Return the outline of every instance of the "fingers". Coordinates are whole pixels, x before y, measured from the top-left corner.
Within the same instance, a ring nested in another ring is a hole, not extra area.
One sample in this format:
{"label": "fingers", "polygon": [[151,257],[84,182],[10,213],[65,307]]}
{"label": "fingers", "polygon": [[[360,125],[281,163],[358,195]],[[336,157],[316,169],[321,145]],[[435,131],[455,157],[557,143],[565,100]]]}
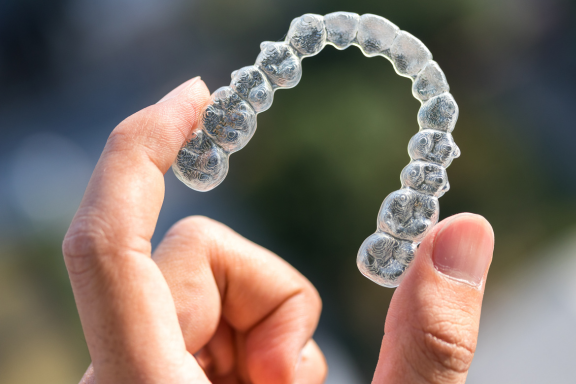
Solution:
{"label": "fingers", "polygon": [[[234,368],[236,361],[235,352],[235,337],[232,329],[225,320],[221,319],[217,329],[208,343],[199,351],[194,354],[200,365],[209,377],[224,377],[234,373]],[[219,302],[214,302],[213,306],[219,308]],[[190,343],[194,343],[194,340],[189,340]],[[180,318],[185,318],[181,314]],[[208,327],[208,331],[213,327]]]}
{"label": "fingers", "polygon": [[155,382],[165,382],[167,372],[178,372],[180,366],[192,356],[187,357],[170,291],[161,273],[150,257],[150,242],[164,195],[163,173],[168,169],[188,134],[195,125],[199,114],[209,97],[205,84],[197,79],[183,86],[175,97],[144,109],[125,120],[112,132],[93,174],[80,207],[65,238],[63,250],[82,324],[98,381],[109,383],[123,383],[140,382],[143,376]]}
{"label": "fingers", "polygon": [[96,383],[94,373],[94,369],[92,364],[90,364],[87,370],[81,380],[79,384],[94,384]]}
{"label": "fingers", "polygon": [[319,347],[313,340],[309,340],[302,352],[297,366],[294,384],[321,384],[325,381],[328,369],[325,359]]}
{"label": "fingers", "polygon": [[[236,383],[237,377],[234,367],[235,361],[234,350],[234,346],[231,339],[224,343],[225,339],[221,339],[220,332],[221,327],[220,325],[215,335],[205,347],[200,350],[195,356],[200,365],[211,379],[213,384],[222,384],[232,382]],[[313,340],[309,340],[306,344],[300,355],[296,364],[294,384],[321,384],[325,381],[328,370],[327,364],[323,354],[318,346]],[[87,382],[84,384],[92,384]]]}
{"label": "fingers", "polygon": [[[224,361],[218,366],[212,366],[223,376],[233,366],[230,362],[230,345],[234,346],[236,359],[234,366],[244,381],[259,384],[290,384],[294,382],[295,369],[298,359],[316,327],[321,309],[321,303],[317,292],[307,280],[287,263],[269,251],[245,239],[223,225],[205,218],[193,217],[179,222],[171,229],[154,254],[154,259],[162,271],[169,285],[177,307],[179,320],[188,350],[194,354],[214,336],[213,340],[207,346],[207,351],[214,359]],[[217,329],[221,315],[233,331],[234,335],[221,326]],[[319,360],[315,352],[307,352],[306,369],[310,359]],[[221,307],[213,303],[222,303]]]}
{"label": "fingers", "polygon": [[389,309],[379,361],[373,383],[464,383],[475,351],[485,281],[493,250],[494,238],[492,230],[488,222],[480,216],[469,214],[462,214],[442,221],[425,239],[420,246],[413,264],[400,287],[396,291]]}

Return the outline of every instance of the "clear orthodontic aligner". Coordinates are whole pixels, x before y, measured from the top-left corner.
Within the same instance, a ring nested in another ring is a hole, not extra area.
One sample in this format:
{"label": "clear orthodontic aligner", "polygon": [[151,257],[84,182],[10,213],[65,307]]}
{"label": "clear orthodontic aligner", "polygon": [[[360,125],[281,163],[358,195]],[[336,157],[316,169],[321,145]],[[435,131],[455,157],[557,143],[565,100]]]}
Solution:
{"label": "clear orthodontic aligner", "polygon": [[341,50],[353,45],[358,46],[367,57],[383,56],[390,60],[398,74],[413,79],[412,93],[422,104],[418,114],[419,131],[409,142],[408,151],[412,161],[401,171],[402,188],[387,195],[377,217],[377,230],[362,243],[357,258],[357,264],[362,274],[379,285],[390,287],[398,286],[411,262],[419,244],[439,219],[439,199],[449,188],[446,169],[461,152],[451,136],[459,113],[458,106],[450,93],[446,77],[424,44],[386,19],[377,15],[336,12],[325,16],[307,14],[292,20],[285,42],[263,42],[255,64],[233,72],[230,86],[220,88],[213,93],[211,102],[203,111],[201,121],[192,138],[180,150],[172,168],[177,177],[189,187],[198,191],[209,191],[221,183],[227,175],[229,156],[246,145],[256,130],[256,115],[270,108],[275,90],[295,87],[301,79],[303,58],[318,54],[328,43]]}

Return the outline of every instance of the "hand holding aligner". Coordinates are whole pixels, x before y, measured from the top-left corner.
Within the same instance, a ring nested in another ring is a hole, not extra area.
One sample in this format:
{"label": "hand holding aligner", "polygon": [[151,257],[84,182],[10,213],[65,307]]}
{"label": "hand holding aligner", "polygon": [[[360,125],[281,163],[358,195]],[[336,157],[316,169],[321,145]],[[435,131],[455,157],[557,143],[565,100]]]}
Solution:
{"label": "hand holding aligner", "polygon": [[263,42],[255,64],[233,72],[230,86],[219,88],[212,96],[212,102],[204,110],[199,128],[180,151],[173,165],[176,176],[188,186],[198,191],[209,191],[221,183],[227,174],[229,155],[245,146],[256,130],[256,114],[270,108],[275,90],[296,87],[302,75],[301,59],[318,54],[327,43],[341,50],[355,44],[367,57],[382,56],[391,61],[397,73],[413,80],[412,93],[422,104],[418,114],[419,132],[410,140],[408,151],[412,160],[401,172],[402,189],[389,194],[384,201],[378,215],[376,232],[364,241],[357,255],[357,265],[365,276],[382,286],[397,287],[413,259],[419,243],[438,221],[439,213],[438,198],[450,189],[446,169],[461,153],[451,135],[459,115],[458,106],[450,93],[446,77],[424,44],[383,17],[371,14],[359,15],[347,12],[335,12],[325,16],[307,14],[292,20],[285,42]]}

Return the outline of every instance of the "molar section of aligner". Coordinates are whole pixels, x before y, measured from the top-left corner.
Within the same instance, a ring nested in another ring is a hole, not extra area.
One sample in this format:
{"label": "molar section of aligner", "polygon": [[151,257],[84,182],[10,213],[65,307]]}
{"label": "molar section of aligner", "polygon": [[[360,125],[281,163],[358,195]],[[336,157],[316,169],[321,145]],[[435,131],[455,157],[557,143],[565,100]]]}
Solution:
{"label": "molar section of aligner", "polygon": [[424,194],[408,188],[405,188],[388,194],[381,207],[378,216],[378,229],[383,232],[387,232],[394,237],[418,243],[422,240],[432,227],[437,223],[439,215],[439,203],[436,197]]}
{"label": "molar section of aligner", "polygon": [[418,74],[413,84],[412,92],[414,97],[421,101],[425,101],[433,97],[449,91],[449,86],[445,75],[439,66],[435,61],[429,61],[425,68]]}
{"label": "molar section of aligner", "polygon": [[261,45],[261,52],[257,58],[255,66],[262,70],[267,76],[274,88],[291,88],[297,85],[301,78],[302,74],[302,70],[301,61],[294,49],[284,42],[263,42]]}
{"label": "molar section of aligner", "polygon": [[357,37],[357,42],[364,54],[369,57],[380,55],[390,57],[390,49],[399,30],[397,26],[386,19],[380,16],[369,14],[365,14],[360,17],[360,22]]}
{"label": "molar section of aligner", "polygon": [[357,13],[343,12],[334,12],[324,16],[324,21],[327,35],[326,42],[341,50],[350,46],[355,39],[359,28],[360,17]]}
{"label": "molar section of aligner", "polygon": [[256,129],[256,114],[248,102],[244,100],[230,87],[221,87],[212,94],[212,103],[208,105],[202,114],[201,119],[202,128],[211,139],[228,153],[236,152],[245,146],[253,135]]}
{"label": "molar section of aligner", "polygon": [[314,14],[306,14],[297,18],[292,21],[285,41],[288,43],[298,51],[302,57],[312,56],[318,54],[324,47],[326,43],[326,33],[323,16]]}
{"label": "molar section of aligner", "polygon": [[434,97],[423,103],[418,113],[418,123],[422,129],[431,129],[448,132],[452,132],[454,130],[459,114],[459,109],[457,104],[453,97],[450,93],[444,93]]}
{"label": "molar section of aligner", "polygon": [[197,130],[194,135],[179,152],[175,161],[172,166],[173,171],[179,180],[192,189],[203,192],[211,190],[220,184],[226,177],[228,170],[228,154],[211,140],[209,136],[202,130]]}
{"label": "molar section of aligner", "polygon": [[422,193],[438,197],[443,196],[449,189],[449,184],[447,174],[445,168],[439,165],[418,160],[415,160],[408,164],[401,172],[401,179],[403,187],[408,187]]}
{"label": "molar section of aligner", "polygon": [[436,163],[446,168],[450,166],[454,158],[458,158],[460,155],[460,150],[450,133],[439,131],[426,129],[420,131],[415,135],[411,139],[408,146],[408,151],[411,158],[415,160],[423,160]]}
{"label": "molar section of aligner", "polygon": [[391,58],[397,73],[402,76],[409,77],[414,79],[417,75],[432,59],[432,54],[421,41],[409,33],[404,31],[398,32],[390,50]]}
{"label": "molar section of aligner", "polygon": [[377,232],[367,238],[361,246],[357,256],[357,265],[362,274],[374,282],[380,285],[391,288],[396,287],[400,284],[405,272],[414,258],[417,247],[416,243],[397,239],[385,233]]}
{"label": "molar section of aligner", "polygon": [[264,73],[254,66],[246,66],[232,73],[232,79],[230,87],[240,95],[244,100],[248,101],[256,113],[259,113],[269,109],[273,101],[273,94],[274,92],[272,86]]}

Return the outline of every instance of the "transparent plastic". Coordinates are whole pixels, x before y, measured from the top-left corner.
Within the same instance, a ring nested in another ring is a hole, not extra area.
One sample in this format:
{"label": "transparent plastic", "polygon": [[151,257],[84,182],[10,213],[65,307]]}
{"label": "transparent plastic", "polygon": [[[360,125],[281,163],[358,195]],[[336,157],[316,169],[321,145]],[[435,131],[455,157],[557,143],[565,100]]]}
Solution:
{"label": "transparent plastic", "polygon": [[201,123],[203,131],[219,146],[228,153],[232,153],[239,150],[245,146],[256,130],[256,113],[248,102],[242,99],[239,94],[229,87],[221,87],[212,94],[212,103],[207,106],[201,117]]}
{"label": "transparent plastic", "polygon": [[346,12],[335,12],[325,16],[324,20],[327,33],[327,43],[331,44],[340,50],[348,48],[356,38],[359,29],[360,17],[358,14]]}
{"label": "transparent plastic", "polygon": [[439,205],[437,197],[418,192],[410,188],[404,188],[388,195],[381,206],[377,221],[378,229],[400,239],[413,241],[419,243],[437,222],[439,215]]}
{"label": "transparent plastic", "polygon": [[357,37],[357,41],[362,51],[366,56],[370,57],[378,55],[390,56],[390,49],[399,31],[398,27],[386,19],[377,15],[365,14],[360,17],[360,23]]}
{"label": "transparent plastic", "polygon": [[291,88],[297,85],[301,78],[302,74],[301,59],[293,48],[286,43],[278,42],[263,42],[261,45],[261,52],[257,58],[256,65],[266,74],[274,89],[279,88]]}
{"label": "transparent plastic", "polygon": [[448,169],[454,158],[460,157],[460,150],[454,141],[452,135],[449,133],[428,129],[426,129],[419,132],[411,138],[408,147],[410,157],[415,160],[422,160],[438,164]]}
{"label": "transparent plastic", "polygon": [[418,113],[418,123],[422,129],[433,129],[448,132],[452,132],[456,124],[459,113],[459,109],[454,99],[450,93],[443,93],[430,99],[423,103]]}
{"label": "transparent plastic", "polygon": [[449,184],[445,168],[439,165],[418,160],[415,160],[408,164],[401,172],[401,179],[403,187],[408,187],[422,193],[440,197],[444,195],[449,189]]}
{"label": "transparent plastic", "polygon": [[220,147],[213,142],[203,130],[195,131],[193,136],[179,152],[172,168],[178,179],[191,188],[200,191],[207,191],[213,189],[222,182],[228,171],[228,154]]}
{"label": "transparent plastic", "polygon": [[425,68],[418,74],[413,84],[413,96],[421,101],[425,101],[440,94],[449,92],[449,86],[446,78],[443,72],[435,61],[429,61]]}
{"label": "transparent plastic", "polygon": [[348,12],[336,12],[326,15],[306,14],[292,21],[284,42],[263,42],[255,64],[232,72],[230,86],[220,88],[213,93],[211,102],[203,111],[198,128],[179,152],[172,167],[177,177],[189,187],[198,191],[208,191],[219,185],[227,175],[229,156],[247,145],[256,130],[256,115],[271,108],[275,90],[291,88],[297,85],[302,75],[301,59],[318,54],[328,44],[341,50],[353,45],[359,47],[366,57],[381,56],[391,61],[397,73],[412,80],[412,95],[422,103],[417,118],[420,130],[409,142],[408,149],[411,161],[401,172],[402,189],[390,193],[385,199],[378,214],[376,231],[363,242],[357,256],[357,265],[362,274],[383,287],[396,287],[401,282],[415,255],[418,245],[439,219],[439,198],[450,189],[446,169],[454,159],[460,156],[460,151],[451,134],[458,118],[459,110],[444,74],[424,44],[418,39],[381,16],[369,14],[360,15]]}
{"label": "transparent plastic", "polygon": [[311,14],[306,14],[293,20],[287,35],[286,41],[299,52],[301,56],[310,56],[318,54],[324,47],[326,43],[326,29],[325,29],[323,16]]}
{"label": "transparent plastic", "polygon": [[417,247],[416,243],[395,238],[383,232],[378,232],[373,234],[364,241],[358,253],[357,262],[359,270],[373,281],[381,285],[386,286],[399,285],[405,272],[413,260]]}
{"label": "transparent plastic", "polygon": [[248,66],[232,73],[232,77],[231,88],[238,93],[240,97],[248,102],[257,114],[270,108],[272,104],[274,91],[272,85],[265,74],[261,70],[254,66]]}

